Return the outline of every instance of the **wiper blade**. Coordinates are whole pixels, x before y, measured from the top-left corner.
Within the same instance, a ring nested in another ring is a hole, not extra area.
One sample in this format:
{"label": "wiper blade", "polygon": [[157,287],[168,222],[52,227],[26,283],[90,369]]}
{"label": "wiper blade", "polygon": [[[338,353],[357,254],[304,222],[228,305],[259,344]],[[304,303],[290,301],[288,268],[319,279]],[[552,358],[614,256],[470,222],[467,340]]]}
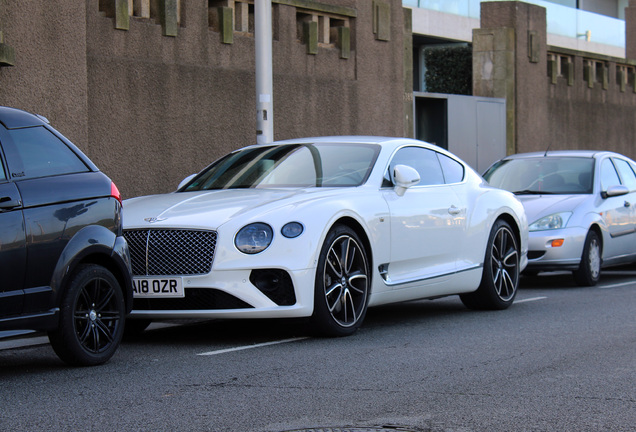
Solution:
{"label": "wiper blade", "polygon": [[513,194],[518,195],[542,195],[557,194],[557,192],[545,191],[528,190],[526,189],[527,190],[514,191]]}

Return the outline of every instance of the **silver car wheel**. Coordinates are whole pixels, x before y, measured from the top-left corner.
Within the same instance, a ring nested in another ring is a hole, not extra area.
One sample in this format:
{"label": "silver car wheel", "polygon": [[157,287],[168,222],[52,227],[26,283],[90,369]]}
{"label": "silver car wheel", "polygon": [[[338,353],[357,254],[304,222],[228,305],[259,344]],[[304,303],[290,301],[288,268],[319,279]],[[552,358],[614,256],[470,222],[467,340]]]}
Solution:
{"label": "silver car wheel", "polygon": [[502,301],[507,302],[515,296],[517,286],[519,271],[519,256],[514,235],[507,226],[501,226],[496,233],[491,249],[491,260],[493,284],[497,295]]}
{"label": "silver car wheel", "polygon": [[323,270],[324,294],[328,310],[333,320],[342,327],[350,327],[355,325],[363,315],[367,304],[368,287],[367,262],[363,250],[354,238],[345,234],[336,238],[328,249],[325,266]]}
{"label": "silver car wheel", "polygon": [[601,266],[601,255],[599,241],[595,238],[593,238],[590,244],[588,253],[588,257],[590,273],[593,279],[598,279],[600,274]]}

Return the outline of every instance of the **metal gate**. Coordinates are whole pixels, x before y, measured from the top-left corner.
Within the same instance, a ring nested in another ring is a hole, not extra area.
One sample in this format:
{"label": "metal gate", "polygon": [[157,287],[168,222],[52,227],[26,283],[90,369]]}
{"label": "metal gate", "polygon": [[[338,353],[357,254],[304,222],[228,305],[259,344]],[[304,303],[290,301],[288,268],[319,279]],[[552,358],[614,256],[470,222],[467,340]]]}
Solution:
{"label": "metal gate", "polygon": [[445,94],[414,92],[415,102],[415,135],[417,139],[433,143],[455,154],[481,173],[487,169],[492,163],[506,155],[506,106],[505,99]]}

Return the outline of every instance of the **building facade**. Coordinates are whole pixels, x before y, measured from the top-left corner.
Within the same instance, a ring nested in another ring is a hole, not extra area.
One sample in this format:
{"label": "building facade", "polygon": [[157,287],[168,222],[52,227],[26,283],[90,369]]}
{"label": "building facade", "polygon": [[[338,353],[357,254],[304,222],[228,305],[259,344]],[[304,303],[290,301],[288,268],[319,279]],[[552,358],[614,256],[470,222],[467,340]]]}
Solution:
{"label": "building facade", "polygon": [[[472,49],[472,96],[505,101],[505,153],[550,149],[599,148],[615,150],[636,158],[636,37],[636,0],[530,1],[535,4],[512,1],[442,0],[272,0],[274,139],[345,134],[416,136],[418,127],[414,93],[421,94],[420,57],[422,46],[430,44],[464,44]],[[173,191],[179,181],[227,152],[256,142],[254,0],[60,0],[56,1],[0,0],[0,103],[44,115],[116,182],[125,197]],[[605,41],[598,30],[566,29],[570,36],[554,33],[554,7],[577,13],[602,12],[622,33],[622,42],[611,36]],[[449,148],[473,146],[465,130]],[[432,126],[448,127],[444,120],[433,118]]]}
{"label": "building facade", "polygon": [[[0,103],[44,115],[53,125],[81,148],[116,183],[125,197],[172,191],[184,177],[199,170],[230,150],[256,143],[256,106],[254,60],[254,6],[252,0],[61,0],[57,1],[3,0],[0,4],[0,30],[3,36],[0,56]],[[362,134],[396,136],[408,134],[405,108],[411,89],[405,89],[404,47],[411,30],[406,28],[401,0],[272,0],[274,139],[319,135]]]}

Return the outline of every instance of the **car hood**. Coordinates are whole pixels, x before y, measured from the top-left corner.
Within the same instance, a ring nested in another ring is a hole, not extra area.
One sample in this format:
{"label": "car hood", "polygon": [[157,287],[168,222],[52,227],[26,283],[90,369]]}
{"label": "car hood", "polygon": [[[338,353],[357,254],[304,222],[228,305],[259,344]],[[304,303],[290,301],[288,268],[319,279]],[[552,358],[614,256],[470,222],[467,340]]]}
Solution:
{"label": "car hood", "polygon": [[263,212],[293,203],[298,203],[310,199],[314,200],[325,195],[334,194],[334,188],[317,188],[315,189],[233,189],[193,192],[184,192],[145,196],[125,200],[123,207],[124,228],[156,228],[164,226],[209,229],[216,229],[227,221],[240,215],[255,210]]}
{"label": "car hood", "polygon": [[575,195],[516,195],[523,205],[530,225],[545,216],[561,212],[569,211],[573,212],[579,205],[589,197],[589,195]]}

